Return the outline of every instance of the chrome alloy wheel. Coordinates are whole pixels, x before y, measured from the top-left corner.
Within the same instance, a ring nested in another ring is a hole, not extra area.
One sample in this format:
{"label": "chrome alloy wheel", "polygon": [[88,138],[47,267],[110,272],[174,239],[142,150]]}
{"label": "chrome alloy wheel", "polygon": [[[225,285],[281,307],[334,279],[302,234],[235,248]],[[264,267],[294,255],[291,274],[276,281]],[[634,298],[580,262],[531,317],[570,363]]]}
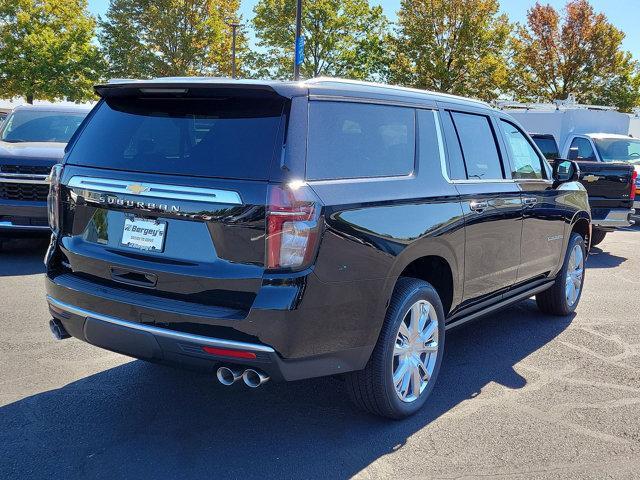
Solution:
{"label": "chrome alloy wheel", "polygon": [[436,363],[436,359],[438,352],[438,320],[436,312],[432,304],[425,300],[419,300],[411,306],[400,324],[394,348],[392,369],[393,375],[393,381],[396,393],[401,400],[408,403],[415,401],[425,389],[433,373]]}
{"label": "chrome alloy wheel", "polygon": [[584,255],[580,244],[575,244],[571,252],[567,268],[565,291],[566,300],[569,307],[573,307],[579,296],[582,287],[582,283],[584,272]]}

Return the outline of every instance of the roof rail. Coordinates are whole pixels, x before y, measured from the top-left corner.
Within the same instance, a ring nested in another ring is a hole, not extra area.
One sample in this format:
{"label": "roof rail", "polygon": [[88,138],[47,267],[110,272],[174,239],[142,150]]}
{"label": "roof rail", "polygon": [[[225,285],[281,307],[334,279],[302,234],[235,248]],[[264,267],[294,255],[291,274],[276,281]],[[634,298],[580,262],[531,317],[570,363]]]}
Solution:
{"label": "roof rail", "polygon": [[569,110],[573,109],[580,110],[619,111],[617,107],[596,105],[582,104],[577,103],[571,94],[566,100],[556,100],[551,103],[545,103],[509,101],[496,101],[495,106],[500,109],[516,109],[541,111],[562,110]]}
{"label": "roof rail", "polygon": [[315,77],[304,81],[304,83],[311,84],[334,83],[339,83],[347,85],[359,85],[365,87],[376,87],[420,94],[437,95],[446,98],[456,99],[491,107],[491,105],[483,100],[435,91],[401,86],[382,83],[358,80],[348,79],[337,77],[324,77]]}

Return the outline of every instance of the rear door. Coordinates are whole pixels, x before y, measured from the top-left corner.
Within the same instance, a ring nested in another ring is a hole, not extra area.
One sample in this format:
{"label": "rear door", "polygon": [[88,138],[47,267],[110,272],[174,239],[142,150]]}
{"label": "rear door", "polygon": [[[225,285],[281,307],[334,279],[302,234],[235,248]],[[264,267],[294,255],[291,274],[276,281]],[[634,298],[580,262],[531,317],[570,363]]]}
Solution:
{"label": "rear door", "polygon": [[461,196],[466,232],[464,285],[464,301],[473,303],[495,293],[506,290],[516,282],[518,267],[520,263],[520,248],[522,228],[522,201],[518,185],[508,177],[498,145],[498,139],[490,117],[482,112],[444,110],[442,114],[449,161],[449,175]]}
{"label": "rear door", "polygon": [[[191,309],[192,313],[219,317],[240,316],[249,309],[260,286],[265,265],[265,205],[272,164],[283,149],[284,121],[287,101],[273,94],[237,95],[227,91],[205,97],[133,96],[106,98],[100,103],[66,158],[63,181],[66,206],[60,245],[74,280],[116,289],[121,288],[156,298],[158,302],[182,302],[180,309]],[[213,306],[221,311],[209,311]]]}
{"label": "rear door", "polygon": [[497,121],[505,143],[512,177],[521,188],[524,207],[521,255],[521,261],[517,277],[518,284],[548,274],[557,268],[562,252],[565,224],[565,215],[561,200],[563,192],[554,189],[549,169],[528,137],[515,123],[508,119],[501,118]]}

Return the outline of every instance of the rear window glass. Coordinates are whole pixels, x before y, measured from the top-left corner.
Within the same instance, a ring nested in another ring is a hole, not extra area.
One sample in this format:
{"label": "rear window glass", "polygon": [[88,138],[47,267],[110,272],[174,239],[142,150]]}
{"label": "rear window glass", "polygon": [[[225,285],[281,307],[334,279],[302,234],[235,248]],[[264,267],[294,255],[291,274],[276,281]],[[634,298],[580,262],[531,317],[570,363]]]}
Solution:
{"label": "rear window glass", "polygon": [[279,143],[283,102],[279,100],[252,98],[236,98],[204,99],[192,98],[170,99],[120,98],[103,101],[77,140],[66,162],[72,164],[120,170],[184,175],[267,180],[272,159]]}
{"label": "rear window glass", "polygon": [[501,162],[492,128],[488,117],[482,115],[451,112],[462,150],[468,179],[504,179]]}
{"label": "rear window glass", "polygon": [[307,179],[314,180],[392,176],[400,176],[410,174],[414,168],[415,146],[415,112],[411,108],[341,102],[320,102],[310,103],[309,130],[307,161]]}
{"label": "rear window glass", "polygon": [[442,116],[443,127],[448,151],[449,178],[452,180],[466,180],[467,176],[459,140],[452,120],[450,112],[445,112]]}
{"label": "rear window glass", "polygon": [[532,138],[545,157],[550,160],[554,160],[560,157],[558,149],[556,142],[554,138],[546,137],[533,136]]}

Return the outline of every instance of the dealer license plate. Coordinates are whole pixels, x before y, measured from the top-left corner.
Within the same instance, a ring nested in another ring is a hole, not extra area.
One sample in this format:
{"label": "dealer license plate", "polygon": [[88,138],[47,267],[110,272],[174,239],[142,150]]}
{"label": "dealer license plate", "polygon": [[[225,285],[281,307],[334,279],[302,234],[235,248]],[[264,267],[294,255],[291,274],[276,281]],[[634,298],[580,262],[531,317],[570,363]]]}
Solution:
{"label": "dealer license plate", "polygon": [[166,230],[166,222],[150,219],[145,219],[133,216],[127,216],[125,219],[121,244],[130,247],[148,251],[163,252]]}

